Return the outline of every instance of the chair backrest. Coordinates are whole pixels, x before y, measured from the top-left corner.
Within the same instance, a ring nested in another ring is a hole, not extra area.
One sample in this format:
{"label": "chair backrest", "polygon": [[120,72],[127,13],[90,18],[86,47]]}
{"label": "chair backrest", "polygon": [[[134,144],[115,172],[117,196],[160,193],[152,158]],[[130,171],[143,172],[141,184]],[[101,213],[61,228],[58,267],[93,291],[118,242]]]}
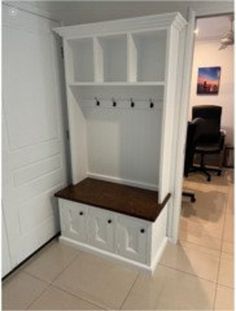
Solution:
{"label": "chair backrest", "polygon": [[203,124],[206,122],[201,118],[196,118],[192,121],[188,122],[187,131],[186,143],[185,154],[184,173],[184,174],[186,177],[188,173],[193,164],[193,160],[194,156],[195,148],[200,136],[202,135],[202,130]]}
{"label": "chair backrest", "polygon": [[219,139],[220,132],[221,122],[222,107],[217,106],[213,105],[202,105],[200,106],[194,106],[192,109],[192,121],[196,118],[201,118],[205,120],[205,123],[201,125],[201,129],[202,133],[201,137],[199,140],[202,142],[213,142]]}

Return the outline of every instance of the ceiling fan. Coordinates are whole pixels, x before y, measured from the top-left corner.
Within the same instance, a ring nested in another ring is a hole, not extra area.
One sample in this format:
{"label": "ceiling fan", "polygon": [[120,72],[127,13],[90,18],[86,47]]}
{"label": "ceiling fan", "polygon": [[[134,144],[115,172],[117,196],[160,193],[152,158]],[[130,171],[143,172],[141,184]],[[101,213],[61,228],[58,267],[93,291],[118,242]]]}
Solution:
{"label": "ceiling fan", "polygon": [[234,44],[234,31],[233,26],[234,18],[232,14],[229,18],[231,23],[231,26],[229,31],[222,37],[220,41],[221,45],[219,48],[219,50],[225,49],[227,47]]}

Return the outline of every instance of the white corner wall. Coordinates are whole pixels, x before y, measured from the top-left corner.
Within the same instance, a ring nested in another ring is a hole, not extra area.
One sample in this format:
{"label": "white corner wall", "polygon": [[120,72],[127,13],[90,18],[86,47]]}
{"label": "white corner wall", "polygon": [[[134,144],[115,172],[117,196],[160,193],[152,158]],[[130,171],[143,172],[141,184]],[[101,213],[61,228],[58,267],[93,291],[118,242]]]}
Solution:
{"label": "white corner wall", "polygon": [[[233,145],[233,100],[234,102],[233,93],[234,95],[233,86],[233,66],[234,68],[233,59],[233,48],[234,47],[230,46],[223,50],[219,50],[219,40],[206,40],[198,41],[196,40],[195,44],[192,77],[191,92],[189,112],[189,118],[191,121],[192,106],[199,105],[218,105],[223,107],[221,124],[222,128],[226,130],[227,133],[226,138],[226,144]],[[197,95],[196,91],[197,89],[197,83],[198,67],[210,67],[213,66],[221,66],[221,73],[219,93],[218,95]]]}

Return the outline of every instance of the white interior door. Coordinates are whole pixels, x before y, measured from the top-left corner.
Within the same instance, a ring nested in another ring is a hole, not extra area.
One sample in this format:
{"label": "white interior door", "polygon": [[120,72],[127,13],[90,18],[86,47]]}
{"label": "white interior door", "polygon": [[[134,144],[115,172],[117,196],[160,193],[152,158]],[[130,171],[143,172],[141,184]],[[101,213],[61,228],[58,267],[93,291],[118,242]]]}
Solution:
{"label": "white interior door", "polygon": [[[56,191],[66,184],[66,169],[62,103],[63,97],[61,92],[59,44],[50,30],[58,24],[47,19],[19,10],[15,10],[3,4],[3,189],[2,189],[7,232],[11,257],[11,269],[18,264],[58,232],[59,228],[58,219],[57,203],[53,196]],[[3,249],[3,260],[5,260],[5,249]]]}
{"label": "white interior door", "polygon": [[4,276],[10,271],[12,266],[11,261],[9,249],[8,237],[7,234],[5,218],[4,211],[2,211],[2,248],[4,252],[4,256],[2,262],[2,276]]}

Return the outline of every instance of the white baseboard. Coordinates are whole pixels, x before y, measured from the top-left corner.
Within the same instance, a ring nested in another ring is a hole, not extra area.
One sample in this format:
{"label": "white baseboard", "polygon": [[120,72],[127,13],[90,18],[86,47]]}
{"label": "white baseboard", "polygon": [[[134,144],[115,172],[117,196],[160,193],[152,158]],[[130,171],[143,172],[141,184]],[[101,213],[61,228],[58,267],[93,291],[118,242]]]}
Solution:
{"label": "white baseboard", "polygon": [[130,186],[132,186],[144,189],[156,191],[158,190],[158,186],[154,184],[140,182],[138,181],[130,180],[112,176],[100,174],[95,173],[87,172],[87,176],[91,178],[93,178],[105,181],[113,182]]}
{"label": "white baseboard", "polygon": [[[152,275],[153,273],[152,269],[157,265],[153,265],[153,267],[151,267],[147,265],[122,257],[116,254],[105,251],[94,247],[71,239],[60,235],[59,239],[61,242],[74,247],[80,250],[89,252],[90,253],[97,255],[117,263],[119,263],[129,267],[130,268],[135,268]],[[162,245],[161,248],[163,248]],[[161,256],[157,257],[160,258],[160,257]]]}

